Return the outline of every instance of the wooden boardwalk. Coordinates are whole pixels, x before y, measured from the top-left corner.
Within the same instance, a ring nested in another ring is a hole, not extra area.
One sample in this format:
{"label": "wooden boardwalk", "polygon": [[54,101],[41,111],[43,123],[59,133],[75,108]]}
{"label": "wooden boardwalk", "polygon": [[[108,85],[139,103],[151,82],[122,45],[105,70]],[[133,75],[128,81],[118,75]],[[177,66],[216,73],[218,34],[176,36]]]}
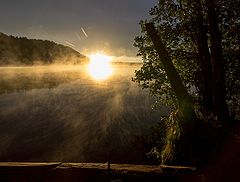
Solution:
{"label": "wooden boardwalk", "polygon": [[105,181],[112,181],[116,180],[129,182],[132,181],[154,181],[185,181],[186,177],[192,176],[195,180],[199,177],[195,174],[195,169],[190,167],[170,166],[156,166],[144,165],[122,164],[110,164],[110,171],[107,163],[34,163],[12,162],[2,162],[0,165],[0,181],[42,181],[46,182],[55,181],[80,181],[84,182]]}

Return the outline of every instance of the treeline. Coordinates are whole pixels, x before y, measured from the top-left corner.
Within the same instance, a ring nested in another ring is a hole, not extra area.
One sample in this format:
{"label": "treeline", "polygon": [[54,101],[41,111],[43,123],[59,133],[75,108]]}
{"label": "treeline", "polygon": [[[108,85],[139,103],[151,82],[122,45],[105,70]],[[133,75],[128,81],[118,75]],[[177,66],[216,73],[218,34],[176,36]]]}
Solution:
{"label": "treeline", "polygon": [[0,32],[0,65],[32,65],[55,64],[78,64],[85,63],[89,60],[87,57],[74,50],[71,48],[51,41],[45,40],[28,39],[25,37],[19,37],[9,36]]}
{"label": "treeline", "polygon": [[[141,21],[142,34],[135,38],[135,45],[138,49],[138,55],[142,57],[144,63],[140,70],[137,71],[133,80],[139,84],[142,88],[148,88],[151,94],[158,98],[159,102],[168,105],[172,110],[171,114],[164,120],[162,126],[167,126],[165,136],[158,140],[153,148],[152,153],[163,163],[170,163],[190,165],[202,165],[209,158],[211,151],[216,150],[218,144],[224,140],[226,133],[230,133],[229,128],[233,127],[235,122],[239,121],[240,115],[240,93],[239,95],[240,85],[239,73],[240,67],[240,27],[239,22],[240,2],[236,0],[196,0],[192,1],[182,0],[159,0],[157,5],[150,10],[151,20]],[[163,142],[165,146],[158,146],[159,142]]]}

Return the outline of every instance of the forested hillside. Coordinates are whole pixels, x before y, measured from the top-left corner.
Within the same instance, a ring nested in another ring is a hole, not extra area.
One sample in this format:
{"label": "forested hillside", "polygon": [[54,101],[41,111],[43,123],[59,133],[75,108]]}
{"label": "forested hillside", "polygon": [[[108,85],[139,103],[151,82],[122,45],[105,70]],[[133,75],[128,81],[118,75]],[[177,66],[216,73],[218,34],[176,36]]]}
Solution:
{"label": "forested hillside", "polygon": [[0,65],[31,65],[54,64],[79,64],[87,62],[87,57],[74,50],[71,48],[51,41],[45,40],[28,39],[25,37],[19,37],[9,36],[0,32]]}

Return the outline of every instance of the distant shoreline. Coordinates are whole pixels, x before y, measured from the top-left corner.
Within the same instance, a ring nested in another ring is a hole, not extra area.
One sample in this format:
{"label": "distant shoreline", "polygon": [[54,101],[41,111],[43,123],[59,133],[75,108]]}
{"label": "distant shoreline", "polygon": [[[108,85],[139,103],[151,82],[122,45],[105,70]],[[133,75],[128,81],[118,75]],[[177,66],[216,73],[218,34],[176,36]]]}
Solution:
{"label": "distant shoreline", "polygon": [[[30,65],[22,64],[13,65],[13,64],[0,65],[0,68],[13,67],[27,67],[25,68],[30,67],[30,68],[33,67],[43,67],[50,66],[48,67],[61,66],[70,67],[74,66],[78,67],[76,66],[81,66],[88,65],[88,63],[74,64],[56,64],[52,63],[54,64],[34,64]],[[144,64],[141,62],[111,62],[112,65],[134,65],[138,66]]]}

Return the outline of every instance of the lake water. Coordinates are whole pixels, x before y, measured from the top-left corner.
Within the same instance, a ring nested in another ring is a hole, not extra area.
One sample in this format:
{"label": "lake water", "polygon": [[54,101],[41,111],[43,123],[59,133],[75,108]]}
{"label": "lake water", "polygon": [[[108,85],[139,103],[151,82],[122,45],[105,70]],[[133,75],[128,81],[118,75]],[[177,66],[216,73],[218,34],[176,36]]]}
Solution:
{"label": "lake water", "polygon": [[148,93],[137,86],[138,85],[130,80],[134,74],[134,70],[139,69],[140,65],[113,65],[113,72],[111,76],[105,80],[95,80],[90,74],[87,66],[50,66],[28,67],[16,67],[0,68],[0,161],[63,161],[86,162],[105,162],[108,160],[119,162],[134,162],[140,160],[143,154],[140,138],[150,132],[151,127],[160,121],[161,115],[165,114],[167,110],[155,110],[151,109],[154,99],[150,97]]}

